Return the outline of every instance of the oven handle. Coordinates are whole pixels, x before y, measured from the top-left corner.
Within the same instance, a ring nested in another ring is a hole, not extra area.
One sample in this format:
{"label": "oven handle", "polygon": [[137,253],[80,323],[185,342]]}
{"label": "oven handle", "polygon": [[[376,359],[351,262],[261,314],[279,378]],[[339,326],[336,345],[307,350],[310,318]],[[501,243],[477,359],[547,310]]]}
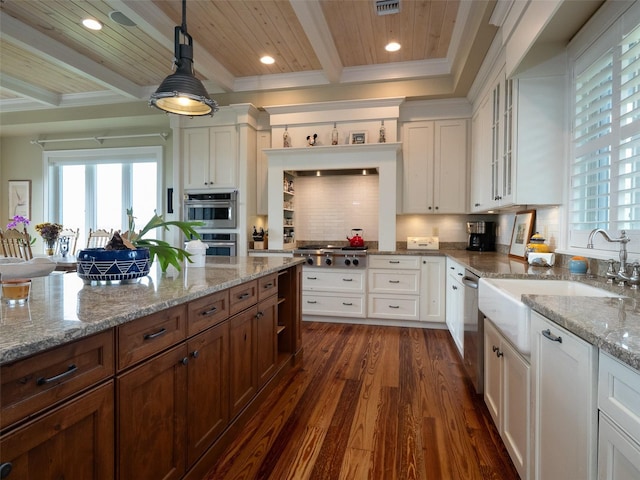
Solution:
{"label": "oven handle", "polygon": [[223,247],[231,247],[236,246],[236,242],[206,242],[202,242],[206,244],[208,248]]}
{"label": "oven handle", "polygon": [[477,279],[466,276],[464,276],[462,280],[462,282],[464,285],[473,289],[478,289],[478,283]]}

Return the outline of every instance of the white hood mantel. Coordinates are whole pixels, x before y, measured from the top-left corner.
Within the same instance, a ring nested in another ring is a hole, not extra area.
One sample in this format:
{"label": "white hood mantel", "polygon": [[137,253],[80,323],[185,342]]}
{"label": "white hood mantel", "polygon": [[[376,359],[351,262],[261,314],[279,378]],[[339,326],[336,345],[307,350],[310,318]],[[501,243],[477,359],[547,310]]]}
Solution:
{"label": "white hood mantel", "polygon": [[263,150],[268,159],[268,207],[269,249],[284,249],[283,228],[283,176],[285,171],[358,169],[374,168],[378,170],[379,186],[378,213],[380,226],[378,244],[379,250],[390,251],[396,250],[396,206],[397,170],[402,143],[376,143],[357,145],[320,146],[300,148],[272,148]]}

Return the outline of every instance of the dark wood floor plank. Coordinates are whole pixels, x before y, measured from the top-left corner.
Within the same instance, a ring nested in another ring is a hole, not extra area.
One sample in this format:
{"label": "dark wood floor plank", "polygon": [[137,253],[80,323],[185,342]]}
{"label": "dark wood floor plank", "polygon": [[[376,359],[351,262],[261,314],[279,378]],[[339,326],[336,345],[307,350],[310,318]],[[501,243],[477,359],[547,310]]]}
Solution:
{"label": "dark wood floor plank", "polygon": [[206,480],[256,479],[273,480],[360,480],[518,479],[517,474],[481,397],[475,394],[465,374],[456,348],[447,331],[303,322],[304,361],[303,366],[286,375],[212,469]]}

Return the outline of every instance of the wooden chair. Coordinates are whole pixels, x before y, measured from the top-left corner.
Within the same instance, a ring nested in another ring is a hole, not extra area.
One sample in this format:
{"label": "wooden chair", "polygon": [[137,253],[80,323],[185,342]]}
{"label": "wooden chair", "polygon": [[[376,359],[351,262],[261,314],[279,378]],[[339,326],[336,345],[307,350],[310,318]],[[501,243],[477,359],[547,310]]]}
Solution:
{"label": "wooden chair", "polygon": [[75,255],[76,251],[79,234],[79,228],[75,230],[71,229],[65,229],[60,232],[58,240],[56,243],[55,254],[57,255],[61,254],[61,245],[67,238],[68,244],[68,254]]}
{"label": "wooden chair", "polygon": [[87,240],[87,248],[98,248],[103,247],[107,244],[110,239],[112,235],[113,231],[112,229],[108,231],[104,229],[99,229],[95,230],[89,229]]}
{"label": "wooden chair", "polygon": [[33,257],[30,241],[30,237],[25,228],[23,233],[16,229],[9,229],[4,232],[0,231],[0,244],[4,257],[17,257],[26,260],[31,260]]}

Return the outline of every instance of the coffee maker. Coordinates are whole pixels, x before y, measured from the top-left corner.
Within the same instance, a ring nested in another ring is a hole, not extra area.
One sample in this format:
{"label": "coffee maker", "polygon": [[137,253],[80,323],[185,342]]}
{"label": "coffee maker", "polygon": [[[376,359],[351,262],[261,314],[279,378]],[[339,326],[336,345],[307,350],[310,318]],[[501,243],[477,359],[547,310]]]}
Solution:
{"label": "coffee maker", "polygon": [[495,222],[477,221],[474,222],[467,222],[467,233],[469,233],[467,250],[484,252],[483,251],[495,251]]}

